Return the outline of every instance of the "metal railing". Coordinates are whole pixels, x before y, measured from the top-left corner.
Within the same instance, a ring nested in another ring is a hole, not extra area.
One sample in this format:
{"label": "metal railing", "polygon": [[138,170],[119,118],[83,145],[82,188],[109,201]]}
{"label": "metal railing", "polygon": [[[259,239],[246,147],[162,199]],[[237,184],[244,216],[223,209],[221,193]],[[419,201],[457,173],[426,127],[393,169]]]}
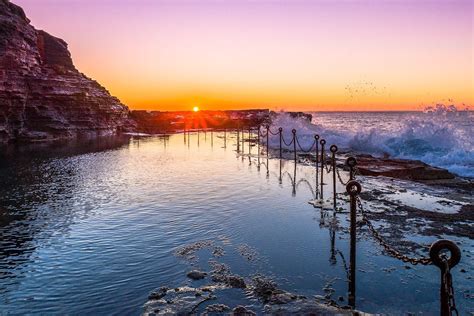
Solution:
{"label": "metal railing", "polygon": [[[350,258],[347,272],[349,277],[348,300],[350,306],[355,307],[356,289],[356,268],[357,214],[359,213],[362,219],[359,223],[366,226],[371,235],[382,248],[387,255],[409,264],[434,265],[441,270],[440,295],[440,315],[447,315],[458,314],[455,301],[451,269],[458,264],[461,258],[461,252],[459,248],[454,242],[444,239],[433,242],[429,250],[429,255],[425,257],[411,257],[402,253],[394,247],[389,244],[377,230],[369,218],[369,213],[364,208],[363,203],[359,196],[362,190],[362,185],[356,180],[356,176],[360,174],[357,168],[357,161],[355,157],[348,157],[345,162],[350,177],[344,182],[340,168],[337,164],[338,147],[334,144],[329,147],[330,156],[326,157],[325,146],[327,141],[315,133],[311,146],[304,149],[295,129],[291,129],[291,140],[287,141],[284,136],[282,127],[273,132],[269,126],[260,126],[256,128],[248,127],[248,150],[249,164],[253,164],[250,159],[252,154],[251,148],[254,141],[257,145],[257,166],[260,171],[260,165],[264,164],[269,175],[268,163],[270,148],[270,136],[278,136],[278,157],[280,161],[280,170],[279,181],[282,182],[282,174],[281,161],[283,157],[283,151],[291,152],[295,166],[293,176],[288,173],[293,185],[292,193],[296,195],[296,166],[299,162],[298,152],[308,155],[313,160],[316,174],[315,178],[316,190],[311,189],[314,198],[323,201],[324,197],[325,174],[332,175],[332,203],[334,212],[337,213],[337,181],[344,186],[349,197],[350,235]],[[236,132],[236,152],[245,158],[245,147],[244,126],[230,130],[226,129],[222,130],[224,134],[224,144],[227,144],[227,131]],[[260,163],[261,142],[266,148],[266,163]],[[252,139],[252,129],[257,133],[256,139]],[[186,144],[186,131],[184,131],[185,142]],[[214,136],[211,131],[211,142]],[[199,130],[197,139],[199,145]],[[449,258],[445,252],[450,252]],[[188,132],[188,145],[189,143],[189,130]],[[305,180],[311,188],[309,181]],[[314,151],[314,157],[310,156]]]}

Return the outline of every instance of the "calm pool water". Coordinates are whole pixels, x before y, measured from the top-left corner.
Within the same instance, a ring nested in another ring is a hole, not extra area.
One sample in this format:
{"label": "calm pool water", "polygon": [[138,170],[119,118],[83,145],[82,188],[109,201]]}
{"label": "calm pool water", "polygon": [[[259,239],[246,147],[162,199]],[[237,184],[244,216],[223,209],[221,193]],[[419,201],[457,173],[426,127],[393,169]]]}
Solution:
{"label": "calm pool water", "polygon": [[[166,137],[104,139],[66,145],[4,148],[0,162],[0,305],[2,314],[140,314],[150,292],[160,286],[179,286],[192,283],[185,276],[192,266],[174,253],[179,247],[196,241],[211,240],[224,248],[225,254],[220,260],[230,265],[233,271],[246,277],[259,273],[273,277],[283,289],[307,295],[324,295],[324,287],[328,284],[335,289],[334,300],[341,296],[347,299],[347,286],[343,257],[348,261],[349,252],[347,213],[335,216],[330,212],[325,213],[309,204],[313,194],[309,185],[314,182],[314,171],[312,167],[298,166],[296,179],[306,179],[293,188],[294,168],[292,162],[283,162],[281,184],[279,178],[280,160],[270,158],[268,175],[264,165],[259,169],[246,158],[237,156],[231,139],[223,149],[223,140],[215,135],[211,143],[209,132],[207,137],[194,135],[184,144],[183,134]],[[380,249],[371,239],[362,238],[358,244],[358,259],[357,308],[369,312],[437,312],[438,306],[439,269],[416,266],[408,270],[404,263],[382,255]],[[456,298],[461,311],[474,310],[472,300],[458,293]],[[242,244],[256,252],[257,260],[247,261],[237,250]],[[206,253],[202,252],[196,266],[208,270]],[[464,280],[457,288],[464,291],[473,285]]]}

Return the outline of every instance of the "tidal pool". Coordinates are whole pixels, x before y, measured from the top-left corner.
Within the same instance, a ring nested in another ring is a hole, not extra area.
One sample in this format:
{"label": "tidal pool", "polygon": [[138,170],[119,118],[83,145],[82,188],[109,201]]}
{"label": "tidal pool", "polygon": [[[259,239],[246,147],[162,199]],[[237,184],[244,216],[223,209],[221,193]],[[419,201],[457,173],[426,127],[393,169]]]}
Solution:
{"label": "tidal pool", "polygon": [[[194,268],[209,271],[209,259],[217,260],[230,266],[233,272],[245,277],[261,274],[271,278],[283,289],[311,297],[315,295],[326,295],[328,287],[332,289],[331,298],[346,306],[348,287],[346,269],[349,256],[348,215],[324,211],[308,203],[314,198],[314,167],[298,166],[296,173],[297,185],[293,185],[294,167],[293,162],[268,159],[268,165],[257,165],[256,146],[252,150],[255,157],[242,157],[235,153],[235,139],[228,136],[225,148],[222,134],[192,135],[185,142],[182,134],[162,137],[98,139],[94,141],[52,145],[41,145],[3,148],[0,163],[0,312],[7,314],[141,314],[149,293],[161,286],[199,285],[204,281],[191,281],[185,274]],[[382,254],[381,248],[368,235],[360,235],[357,245],[357,291],[356,308],[363,311],[385,313],[424,312],[437,313],[439,306],[439,269],[433,266],[412,266]],[[462,261],[453,271],[458,309],[462,312],[474,311],[472,296],[472,240],[464,239],[459,242],[464,251]],[[199,241],[211,241],[220,251],[218,258],[205,248],[190,260],[176,255],[177,249]],[[253,305],[256,312],[262,309],[257,300],[245,295],[229,294],[225,301],[235,304]],[[327,184],[325,194],[331,194],[331,186]],[[431,243],[436,238],[427,238],[424,242]],[[283,176],[279,182],[280,162]],[[339,193],[345,189],[338,186]],[[267,163],[263,156],[260,162]]]}

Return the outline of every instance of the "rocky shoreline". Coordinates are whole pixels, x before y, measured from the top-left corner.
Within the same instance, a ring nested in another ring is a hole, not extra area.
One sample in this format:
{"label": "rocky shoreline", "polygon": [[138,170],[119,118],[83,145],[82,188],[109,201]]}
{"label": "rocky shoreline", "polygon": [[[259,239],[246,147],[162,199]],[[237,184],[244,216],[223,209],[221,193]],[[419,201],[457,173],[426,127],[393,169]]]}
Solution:
{"label": "rocky shoreline", "polygon": [[[223,248],[210,240],[205,240],[182,246],[176,251],[175,255],[192,265],[196,265],[197,253],[202,250],[206,249],[211,251],[212,257],[207,261],[211,270],[207,272],[195,269],[188,272],[187,276],[193,283],[202,285],[187,285],[176,287],[160,287],[151,292],[145,305],[143,315],[231,315],[250,316],[260,314],[282,315],[293,314],[316,315],[366,315],[363,313],[352,310],[350,306],[344,305],[344,298],[340,297],[337,302],[331,298],[333,291],[329,284],[324,288],[325,296],[317,295],[310,297],[289,292],[280,288],[274,280],[266,276],[259,274],[246,277],[233,273],[228,265],[219,261],[224,253],[218,250]],[[236,247],[240,255],[249,262],[260,259],[256,250],[244,244]],[[233,306],[224,300],[230,291],[245,301],[249,301],[249,305],[239,305]]]}
{"label": "rocky shoreline", "polygon": [[66,42],[32,26],[23,9],[7,0],[0,0],[0,143],[17,142],[33,142],[75,138],[81,136],[94,136],[111,135],[135,129],[135,123],[130,117],[129,109],[97,82],[87,77],[75,68]]}

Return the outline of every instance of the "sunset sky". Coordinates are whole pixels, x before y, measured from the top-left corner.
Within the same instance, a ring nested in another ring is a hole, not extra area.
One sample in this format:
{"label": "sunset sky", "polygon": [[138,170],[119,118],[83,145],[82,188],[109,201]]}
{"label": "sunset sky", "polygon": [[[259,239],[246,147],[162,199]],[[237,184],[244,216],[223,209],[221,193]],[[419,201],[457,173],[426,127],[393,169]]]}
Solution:
{"label": "sunset sky", "polygon": [[77,68],[98,81],[133,109],[182,110],[198,106],[202,109],[231,109],[265,107],[276,109],[311,110],[418,110],[433,103],[453,99],[456,104],[474,105],[473,22],[473,0],[403,1],[360,0],[268,1],[92,0],[12,0],[24,8],[33,25],[67,41]]}

